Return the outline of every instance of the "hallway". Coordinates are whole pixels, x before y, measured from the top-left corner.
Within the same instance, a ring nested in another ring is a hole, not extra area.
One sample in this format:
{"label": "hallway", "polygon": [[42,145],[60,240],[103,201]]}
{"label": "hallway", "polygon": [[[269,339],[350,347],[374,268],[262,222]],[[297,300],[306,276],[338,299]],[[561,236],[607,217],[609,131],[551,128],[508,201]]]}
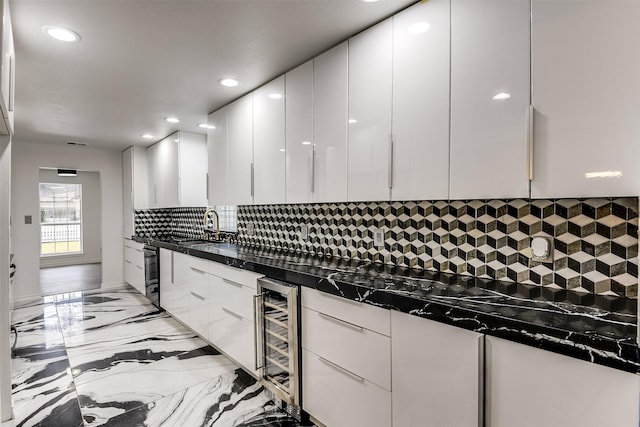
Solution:
{"label": "hallway", "polygon": [[170,426],[199,426],[290,427],[299,425],[292,418],[277,409],[256,380],[167,314],[158,310],[143,296],[128,285],[118,285],[98,290],[67,293],[46,297],[15,309],[12,320],[19,332],[17,344],[12,361],[12,392],[17,426]]}
{"label": "hallway", "polygon": [[41,295],[54,295],[64,293],[100,289],[102,282],[102,263],[92,263],[90,264],[85,264],[56,267],[48,267],[40,269],[40,287]]}

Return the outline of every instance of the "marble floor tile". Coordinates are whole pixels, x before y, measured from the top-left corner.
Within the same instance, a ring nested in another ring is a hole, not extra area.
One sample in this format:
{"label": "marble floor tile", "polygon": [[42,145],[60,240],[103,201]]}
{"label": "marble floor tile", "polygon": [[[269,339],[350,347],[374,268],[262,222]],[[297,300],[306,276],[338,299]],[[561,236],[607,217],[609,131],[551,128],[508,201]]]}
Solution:
{"label": "marble floor tile", "polygon": [[129,289],[120,289],[110,290],[106,292],[80,292],[69,294],[69,298],[58,298],[55,304],[60,305],[77,303],[81,303],[86,306],[94,305],[113,306],[132,306],[149,305],[150,301],[143,295],[139,293],[134,288]]}
{"label": "marble floor tile", "polygon": [[108,419],[85,416],[86,426],[127,427],[133,425],[143,425],[149,427],[189,426],[213,426],[217,427],[250,426],[298,426],[290,416],[276,409],[273,403],[259,384],[240,368],[153,402],[141,406],[133,410],[115,415]]}
{"label": "marble floor tile", "polygon": [[66,337],[102,329],[116,325],[134,325],[144,323],[159,317],[167,316],[153,306],[78,306],[80,307],[66,305],[65,307],[58,307],[60,327],[63,334]]}
{"label": "marble floor tile", "polygon": [[120,338],[116,336],[111,339],[77,347],[67,347],[67,352],[76,384],[81,384],[103,378],[107,376],[121,373],[135,368],[207,346],[207,344],[194,333],[184,327],[182,330],[169,330],[162,332],[155,332],[137,336]]}
{"label": "marble floor tile", "polygon": [[208,346],[201,349],[191,351],[117,374],[109,375],[102,379],[77,385],[77,391],[82,413],[85,418],[109,418],[114,408],[125,408],[129,410],[160,399],[192,386],[236,369],[235,364]]}

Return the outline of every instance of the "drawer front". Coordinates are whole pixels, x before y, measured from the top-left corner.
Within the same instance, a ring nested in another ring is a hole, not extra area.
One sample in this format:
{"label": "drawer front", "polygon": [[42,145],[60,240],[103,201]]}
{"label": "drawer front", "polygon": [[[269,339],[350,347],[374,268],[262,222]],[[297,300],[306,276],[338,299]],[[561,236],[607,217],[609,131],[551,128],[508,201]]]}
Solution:
{"label": "drawer front", "polygon": [[210,312],[211,307],[207,298],[190,291],[188,295],[188,306],[189,308],[187,325],[203,337],[207,337],[211,321]]}
{"label": "drawer front", "polygon": [[304,394],[303,409],[326,426],[335,427],[351,427],[356,426],[379,427],[391,427],[391,393],[365,380],[359,378],[321,359],[318,355],[303,349],[302,377]]}
{"label": "drawer front", "polygon": [[380,334],[309,309],[302,308],[302,347],[346,369],[387,390],[391,390],[391,342],[390,338]]}
{"label": "drawer front", "polygon": [[256,273],[232,267],[216,262],[210,262],[209,267],[209,273],[228,280],[256,290],[257,288],[257,279],[264,276]]}
{"label": "drawer front", "polygon": [[141,252],[143,250],[144,244],[127,239],[125,239],[124,242],[124,246],[132,249],[137,250]]}
{"label": "drawer front", "polygon": [[191,256],[189,256],[189,265],[191,269],[200,271],[204,273],[208,273],[209,271],[209,267],[212,262],[204,259]]}
{"label": "drawer front", "polygon": [[249,288],[241,285],[236,282],[229,281],[220,277],[213,275],[209,275],[212,302],[217,306],[224,308],[231,311],[252,322],[254,321],[254,315],[253,298],[256,293],[255,289]]}
{"label": "drawer front", "polygon": [[209,301],[209,276],[206,271],[194,266],[189,266],[189,278],[188,285],[189,291]]}
{"label": "drawer front", "polygon": [[303,287],[302,290],[302,306],[331,316],[376,332],[383,335],[390,336],[390,311],[385,309],[339,297],[312,289]]}
{"label": "drawer front", "polygon": [[255,353],[254,324],[253,322],[225,311],[221,307],[215,306],[210,309],[211,317],[211,322],[208,337],[209,341],[255,375],[257,375],[255,368]]}

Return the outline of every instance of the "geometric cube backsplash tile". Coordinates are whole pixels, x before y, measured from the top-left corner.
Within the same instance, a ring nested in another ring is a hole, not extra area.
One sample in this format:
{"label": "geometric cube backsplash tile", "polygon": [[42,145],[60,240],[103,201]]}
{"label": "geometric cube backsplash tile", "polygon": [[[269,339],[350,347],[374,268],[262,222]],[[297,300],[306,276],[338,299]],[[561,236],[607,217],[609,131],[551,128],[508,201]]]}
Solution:
{"label": "geometric cube backsplash tile", "polygon": [[[140,210],[134,212],[135,235],[139,237],[166,238],[170,236],[183,239],[205,239],[205,229],[203,219],[207,207],[189,207],[187,208],[167,208]],[[237,214],[233,206],[223,206],[218,209],[221,229],[235,227]],[[236,233],[224,231],[220,235],[228,241],[235,241]],[[215,222],[212,213],[207,216],[207,225],[211,230],[215,230]]]}
{"label": "geometric cube backsplash tile", "polygon": [[[638,198],[617,198],[536,200],[511,199],[497,200],[335,203],[326,204],[248,205],[238,207],[238,243],[245,245],[359,260],[525,283],[597,294],[637,297],[638,287]],[[554,243],[553,261],[544,263],[531,260],[530,241],[533,235],[551,237]],[[372,233],[379,228],[385,232],[384,248],[375,248]],[[302,224],[308,225],[308,239],[301,242],[299,235]],[[247,223],[254,223],[255,233],[251,237],[247,233]]]}

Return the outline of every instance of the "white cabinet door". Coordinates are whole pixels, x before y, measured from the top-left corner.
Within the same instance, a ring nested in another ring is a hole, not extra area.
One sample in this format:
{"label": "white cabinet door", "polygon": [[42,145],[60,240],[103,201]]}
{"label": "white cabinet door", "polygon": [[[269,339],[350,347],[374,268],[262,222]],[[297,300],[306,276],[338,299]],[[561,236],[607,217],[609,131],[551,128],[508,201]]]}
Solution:
{"label": "white cabinet door", "polygon": [[532,196],[541,198],[574,197],[628,196],[640,194],[640,170],[637,166],[637,160],[640,156],[640,121],[638,115],[640,106],[640,2],[620,0],[570,1],[552,0],[533,0],[532,5],[532,65],[534,121],[534,169],[532,185]]}
{"label": "white cabinet door", "polygon": [[208,178],[207,197],[209,206],[224,205],[228,205],[228,180],[227,176],[228,172],[227,145],[227,114],[228,108],[225,107],[209,115],[208,120],[208,124],[215,127],[207,131],[208,171]]}
{"label": "white cabinet door", "polygon": [[132,147],[132,188],[133,194],[132,201],[134,210],[144,209],[148,209],[148,169],[147,150],[141,147]]}
{"label": "white cabinet door", "polygon": [[253,92],[253,125],[254,147],[254,204],[273,204],[285,202],[285,105],[285,80],[283,75]]}
{"label": "white cabinet door", "polygon": [[143,244],[125,238],[124,243],[124,264],[125,281],[135,288],[139,292],[144,295],[145,291],[144,257]]}
{"label": "white cabinet door", "polygon": [[156,170],[158,168],[157,163],[158,151],[159,147],[158,143],[149,146],[146,150],[148,164],[147,167],[148,179],[147,177],[148,192],[147,190],[148,198],[148,208],[158,208],[157,197]]}
{"label": "white cabinet door", "polygon": [[190,271],[189,256],[178,252],[173,252],[173,271],[171,285],[168,289],[169,296],[161,294],[160,299],[163,300],[171,299],[170,305],[172,306],[172,311],[167,310],[175,317],[186,324],[188,323],[189,307],[189,287],[188,289]]}
{"label": "white cabinet door", "polygon": [[286,100],[285,104],[286,112],[285,128],[286,132],[286,203],[308,203],[313,201],[314,184],[313,179],[313,157],[314,153],[313,138],[313,60],[308,62],[287,73],[285,77],[286,89]]}
{"label": "white cabinet door", "polygon": [[194,257],[190,257],[188,291],[188,305],[189,309],[188,316],[187,325],[201,336],[207,337],[209,333],[211,304],[210,299],[210,291],[208,282],[209,280],[206,268],[201,268],[196,261],[202,261]]}
{"label": "white cabinet door", "polygon": [[639,422],[638,409],[638,398],[640,391],[640,380],[637,375],[620,371],[592,363],[492,337],[486,337],[486,418],[488,427],[564,427],[569,426],[592,427],[612,426],[621,427],[637,427]]}
{"label": "white cabinet door", "polygon": [[173,251],[163,248],[159,248],[160,274],[160,282],[159,286],[160,292],[160,306],[171,314],[174,310],[175,305],[174,302],[174,295],[172,295],[173,287]]}
{"label": "white cabinet door", "polygon": [[177,133],[175,133],[148,148],[148,156],[153,165],[149,169],[150,193],[151,202],[149,207],[157,207],[159,208],[179,206],[179,193],[178,188],[179,184],[178,180],[179,176],[178,159],[179,154],[178,145],[179,140]]}
{"label": "white cabinet door", "polygon": [[393,141],[392,200],[422,200],[447,199],[449,188],[449,62],[450,0],[432,0],[417,4],[393,17],[393,118],[392,125]]}
{"label": "white cabinet door", "polygon": [[444,427],[481,426],[483,398],[481,391],[483,370],[482,359],[484,338],[481,334],[428,320],[408,314],[392,311],[391,316],[392,338],[392,369],[393,427],[413,427],[419,425]]}
{"label": "white cabinet door", "polygon": [[450,199],[528,197],[529,187],[527,164],[527,122],[526,117],[530,101],[530,28],[530,0],[452,0],[451,7],[451,124]]}
{"label": "white cabinet door", "polygon": [[347,148],[348,126],[348,83],[349,71],[348,43],[345,42],[314,58],[313,91],[314,102],[313,109],[313,139],[315,155],[314,174],[314,202],[334,202],[347,200]]}
{"label": "white cabinet door", "polygon": [[135,234],[133,204],[133,147],[131,147],[122,152],[123,160],[122,166],[123,172],[123,233],[125,238],[130,238]]}
{"label": "white cabinet door", "polygon": [[349,117],[348,168],[348,201],[365,201],[390,200],[390,166],[392,100],[392,43],[393,31],[392,20],[388,19],[349,40]]}
{"label": "white cabinet door", "polygon": [[227,160],[228,174],[228,204],[235,205],[245,205],[253,203],[253,172],[252,168],[253,162],[253,94],[251,93],[228,105],[228,145]]}
{"label": "white cabinet door", "polygon": [[178,131],[179,147],[179,175],[178,179],[179,185],[179,206],[207,206],[207,201],[206,193],[208,161],[206,141],[206,136],[198,134]]}

